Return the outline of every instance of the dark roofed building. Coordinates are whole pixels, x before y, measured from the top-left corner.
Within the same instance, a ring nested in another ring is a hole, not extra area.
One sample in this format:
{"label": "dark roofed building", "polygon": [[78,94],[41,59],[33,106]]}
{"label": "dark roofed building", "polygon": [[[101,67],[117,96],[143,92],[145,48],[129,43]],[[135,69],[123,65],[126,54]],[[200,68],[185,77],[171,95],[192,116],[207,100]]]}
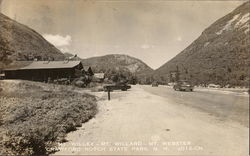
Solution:
{"label": "dark roofed building", "polygon": [[27,80],[42,81],[46,81],[49,79],[54,80],[52,79],[67,78],[73,79],[72,78],[80,77],[81,75],[86,73],[82,72],[84,70],[81,61],[35,61],[30,64],[24,67],[16,69],[8,69],[4,70],[6,79],[22,79]]}
{"label": "dark roofed building", "polygon": [[105,78],[105,73],[94,73],[94,75],[92,81],[99,82],[103,82]]}

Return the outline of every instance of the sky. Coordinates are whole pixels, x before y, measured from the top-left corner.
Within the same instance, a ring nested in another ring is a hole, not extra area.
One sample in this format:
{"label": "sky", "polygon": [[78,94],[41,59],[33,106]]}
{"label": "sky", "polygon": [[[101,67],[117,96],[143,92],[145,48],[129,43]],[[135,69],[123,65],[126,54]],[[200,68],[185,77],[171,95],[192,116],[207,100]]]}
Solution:
{"label": "sky", "polygon": [[229,13],[244,2],[242,1],[234,1],[182,0],[175,1],[173,0],[0,0],[0,11],[11,18],[34,29],[50,42],[63,52],[69,52],[77,55],[82,58],[87,58],[95,56],[100,56],[108,54],[126,54],[140,59],[154,69],[158,68],[183,50],[196,39],[201,35],[202,31],[218,19]]}

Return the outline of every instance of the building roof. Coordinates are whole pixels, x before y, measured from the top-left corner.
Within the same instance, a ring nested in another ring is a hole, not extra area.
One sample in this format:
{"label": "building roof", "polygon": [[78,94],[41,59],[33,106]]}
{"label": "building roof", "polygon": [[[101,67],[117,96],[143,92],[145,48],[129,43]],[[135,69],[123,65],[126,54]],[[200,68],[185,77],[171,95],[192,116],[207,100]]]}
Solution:
{"label": "building roof", "polygon": [[67,68],[72,68],[80,64],[82,62],[78,61],[35,61],[30,64],[24,67],[20,68],[19,69],[19,70],[32,69],[50,69]]}
{"label": "building roof", "polygon": [[13,61],[13,62],[7,65],[3,68],[3,71],[10,70],[17,70],[23,67],[27,66],[33,62],[34,61]]}
{"label": "building roof", "polygon": [[105,78],[105,74],[103,73],[96,73],[95,72],[94,77],[101,79],[104,79]]}

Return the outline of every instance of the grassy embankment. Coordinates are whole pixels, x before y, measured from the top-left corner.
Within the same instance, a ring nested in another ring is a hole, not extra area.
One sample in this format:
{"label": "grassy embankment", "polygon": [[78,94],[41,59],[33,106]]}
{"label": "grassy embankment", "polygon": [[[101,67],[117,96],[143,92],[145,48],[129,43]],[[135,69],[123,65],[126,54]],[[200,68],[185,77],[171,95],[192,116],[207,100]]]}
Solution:
{"label": "grassy embankment", "polygon": [[37,154],[49,154],[57,147],[57,143],[65,141],[65,136],[67,132],[74,130],[81,125],[81,123],[85,122],[91,118],[96,114],[97,108],[96,100],[94,96],[84,93],[77,92],[77,89],[71,86],[64,86],[56,85],[25,81],[5,81],[0,81],[0,154],[28,155]]}

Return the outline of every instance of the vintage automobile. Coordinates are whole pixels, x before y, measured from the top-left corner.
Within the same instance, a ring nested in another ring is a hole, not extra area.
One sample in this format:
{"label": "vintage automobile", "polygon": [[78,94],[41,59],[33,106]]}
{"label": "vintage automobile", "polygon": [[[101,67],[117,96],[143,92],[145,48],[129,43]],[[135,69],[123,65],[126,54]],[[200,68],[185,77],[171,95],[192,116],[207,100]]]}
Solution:
{"label": "vintage automobile", "polygon": [[175,89],[173,90],[184,91],[193,91],[194,87],[189,81],[183,80],[182,80],[178,81],[178,82],[174,84],[173,88]]}
{"label": "vintage automobile", "polygon": [[104,87],[104,91],[108,91],[109,89],[109,91],[118,90],[126,91],[131,88],[131,86],[125,83],[117,83],[113,84],[110,84],[104,85],[103,89]]}
{"label": "vintage automobile", "polygon": [[152,87],[158,87],[158,85],[159,85],[157,81],[155,81],[152,83]]}

